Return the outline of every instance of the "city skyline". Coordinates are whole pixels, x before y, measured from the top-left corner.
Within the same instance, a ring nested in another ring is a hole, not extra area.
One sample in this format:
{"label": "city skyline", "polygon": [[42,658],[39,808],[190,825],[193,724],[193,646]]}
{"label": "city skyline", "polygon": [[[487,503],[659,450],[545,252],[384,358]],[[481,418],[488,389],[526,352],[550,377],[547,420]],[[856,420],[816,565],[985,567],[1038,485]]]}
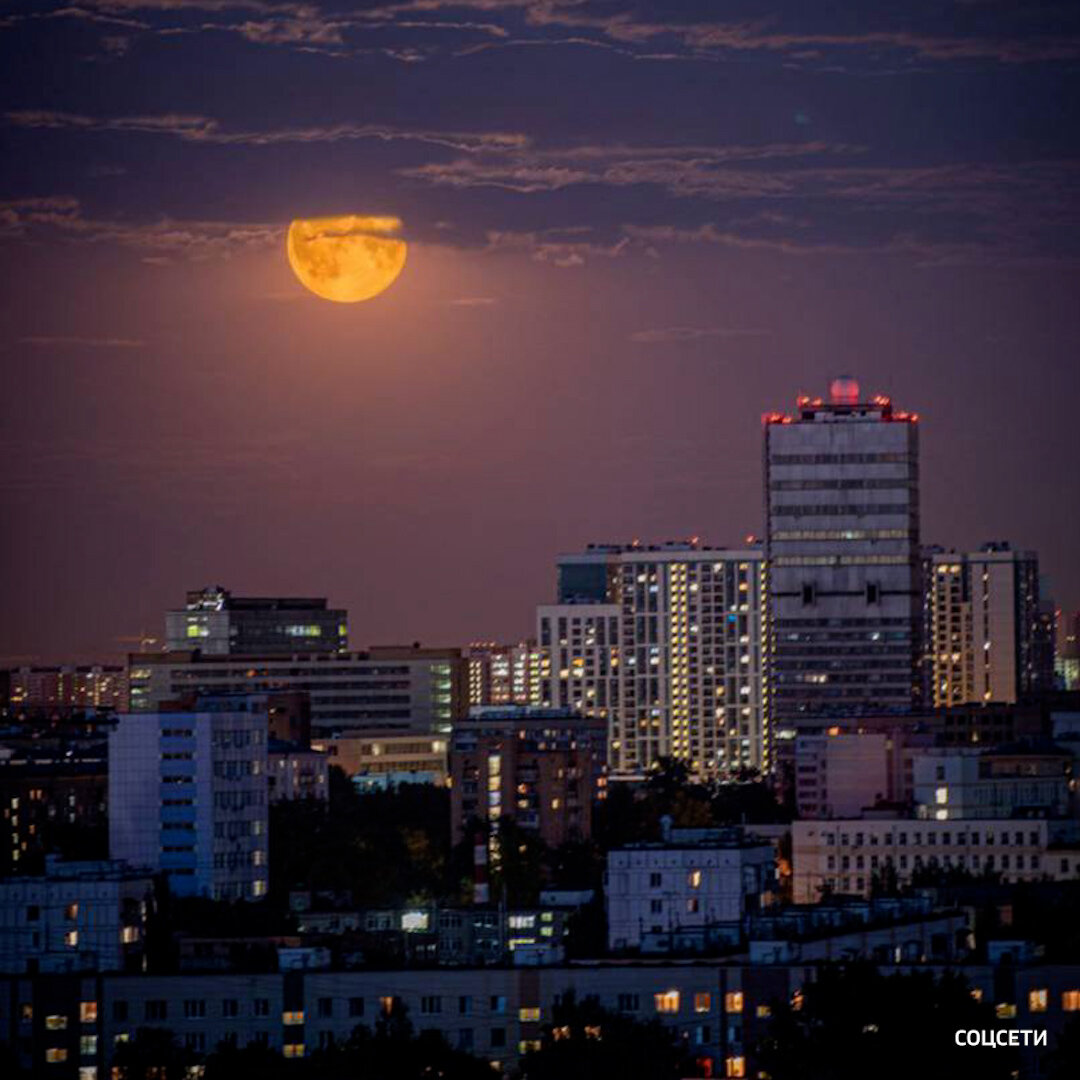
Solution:
{"label": "city skyline", "polygon": [[[147,643],[159,648],[166,648],[166,612],[180,608],[179,594],[166,600],[165,608],[143,620],[138,632],[113,638],[120,648],[91,647],[86,651],[0,655],[0,659],[9,664],[77,662],[108,662],[138,651]],[[478,642],[500,640],[510,642],[535,637],[535,612],[538,607],[556,605],[556,560],[571,556],[575,546],[550,555],[544,570],[550,579],[547,590],[526,602],[522,629],[513,628],[499,635],[479,629],[469,636],[437,639],[425,635],[422,644],[429,647],[467,646]],[[633,541],[613,540],[609,537],[584,540],[575,547],[578,551],[587,546],[601,548],[608,543],[640,545],[644,551],[655,545],[692,543],[701,547],[739,553],[751,542],[761,545],[764,558],[764,528],[758,529],[724,543],[713,543],[710,538],[696,535],[681,537],[634,536]],[[990,544],[1006,543],[1015,548],[1022,547],[1009,538],[986,538],[965,546],[923,534],[924,550],[939,548],[946,553],[974,551]],[[359,649],[392,643],[393,635],[381,637],[376,634],[362,641],[355,635],[356,622],[347,603],[340,607],[349,621],[349,649]],[[789,413],[794,416],[807,396],[801,393],[794,398],[787,413],[774,411],[762,413],[762,431]],[[1060,610],[1070,610],[1053,587],[1055,576],[1047,571],[1043,561],[1039,579],[1051,587],[1042,600],[1054,602]],[[396,644],[409,644],[413,642],[407,626]],[[861,398],[867,401],[881,396],[860,388]],[[332,601],[344,593],[345,589],[332,589],[328,595]],[[926,429],[919,414],[913,414],[912,422]],[[233,589],[228,590],[237,593],[259,591],[252,589]],[[296,591],[303,591],[304,581],[300,580]],[[424,627],[417,625],[415,631],[420,634]],[[190,587],[181,591],[191,596]],[[920,490],[920,503],[925,483]]]}
{"label": "city skyline", "polygon": [[[530,633],[534,604],[553,595],[552,558],[590,542],[699,536],[729,548],[763,532],[760,417],[846,373],[922,416],[924,541],[968,551],[991,539],[1034,550],[1063,609],[1080,608],[1073,407],[1077,397],[1076,67],[1080,12],[1015,4],[837,5],[824,12],[785,0],[763,14],[758,4],[528,0],[426,0],[378,6],[335,0],[299,5],[253,0],[92,0],[0,8],[6,62],[0,80],[0,263],[10,300],[1,315],[4,530],[0,654],[7,663],[117,657],[188,589],[219,581],[247,595],[325,595],[350,612],[353,643],[516,639]],[[386,294],[361,305],[330,305],[305,292],[288,267],[284,235],[292,219],[342,213],[401,217],[409,264]]]}

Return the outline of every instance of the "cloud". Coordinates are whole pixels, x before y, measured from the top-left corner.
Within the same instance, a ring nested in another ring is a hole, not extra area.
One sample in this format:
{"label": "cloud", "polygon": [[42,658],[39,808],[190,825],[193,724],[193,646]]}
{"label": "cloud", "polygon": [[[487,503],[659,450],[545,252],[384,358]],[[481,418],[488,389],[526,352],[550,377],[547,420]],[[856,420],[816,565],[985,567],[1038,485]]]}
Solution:
{"label": "cloud", "polygon": [[584,266],[589,258],[620,258],[629,252],[632,242],[628,236],[623,236],[607,244],[590,240],[562,240],[557,238],[560,233],[586,233],[590,231],[587,226],[579,229],[550,230],[543,232],[488,231],[485,252],[490,253],[525,253],[533,260],[564,269]]}
{"label": "cloud", "polygon": [[712,338],[724,338],[757,337],[770,335],[772,331],[757,329],[747,329],[716,327],[687,327],[681,326],[637,331],[629,335],[629,340],[636,343],[651,344],[659,344],[689,342]]}
{"label": "cloud", "polygon": [[52,110],[18,110],[6,112],[5,119],[9,125],[22,128],[39,129],[146,133],[167,135],[192,143],[265,146],[283,144],[312,144],[362,140],[421,142],[469,153],[525,148],[529,140],[523,134],[502,132],[444,132],[370,124],[364,125],[346,124],[251,131],[223,129],[216,120],[201,115],[173,114],[103,118]]}
{"label": "cloud", "polygon": [[648,184],[663,187],[675,195],[697,195],[713,198],[780,195],[791,191],[789,173],[753,168],[731,168],[729,163],[754,163],[828,155],[845,156],[861,153],[861,148],[849,144],[811,141],[800,143],[712,146],[652,146],[594,145],[561,149],[510,148],[498,157],[483,155],[401,168],[399,174],[437,186],[457,188],[495,187],[526,194],[551,191],[587,184],[621,187]]}
{"label": "cloud", "polygon": [[19,339],[19,343],[36,347],[48,348],[57,347],[76,347],[130,349],[142,348],[145,344],[143,340],[117,337],[48,336],[27,336]]}
{"label": "cloud", "polygon": [[144,255],[143,262],[160,263],[173,255],[197,260],[230,257],[243,251],[257,249],[280,243],[284,235],[284,225],[252,222],[204,221],[178,221],[167,218],[152,222],[137,223],[90,218],[85,215],[78,200],[68,196],[45,197],[0,201],[0,238],[19,239],[41,231],[50,232],[73,241],[113,244],[137,250]]}

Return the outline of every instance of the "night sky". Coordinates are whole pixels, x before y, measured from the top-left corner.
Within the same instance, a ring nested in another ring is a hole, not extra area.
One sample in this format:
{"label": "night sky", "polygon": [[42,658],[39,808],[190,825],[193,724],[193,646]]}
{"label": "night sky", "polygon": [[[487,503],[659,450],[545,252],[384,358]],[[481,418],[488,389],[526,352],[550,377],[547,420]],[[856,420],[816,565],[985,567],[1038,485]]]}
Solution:
{"label": "night sky", "polygon": [[[2,522],[0,653],[5,663],[110,658],[204,583],[248,593],[325,595],[351,612],[352,642],[450,644],[531,634],[536,603],[552,599],[555,554],[593,542],[688,537],[734,546],[762,528],[760,415],[846,371],[921,416],[924,541],[966,548],[994,538],[1037,549],[1057,603],[1080,608],[1080,198],[1080,4],[984,0],[605,3],[599,0],[416,0],[386,4],[244,0],[37,0],[0,6],[0,313]],[[284,232],[291,218],[346,213],[399,215],[411,248],[403,276],[380,298],[351,306],[317,300],[294,279],[284,253]]]}

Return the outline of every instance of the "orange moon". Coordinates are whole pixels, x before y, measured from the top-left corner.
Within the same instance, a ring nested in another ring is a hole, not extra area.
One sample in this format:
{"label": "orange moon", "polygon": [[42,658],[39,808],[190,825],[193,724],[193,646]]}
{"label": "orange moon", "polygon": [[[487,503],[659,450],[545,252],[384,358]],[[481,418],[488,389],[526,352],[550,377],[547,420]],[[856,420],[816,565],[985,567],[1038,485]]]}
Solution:
{"label": "orange moon", "polygon": [[408,244],[398,235],[403,224],[395,217],[365,217],[351,215],[333,217],[293,220],[289,227],[286,246],[290,266],[300,282],[318,297],[335,302],[350,303],[368,300],[382,293],[398,278],[405,264]]}

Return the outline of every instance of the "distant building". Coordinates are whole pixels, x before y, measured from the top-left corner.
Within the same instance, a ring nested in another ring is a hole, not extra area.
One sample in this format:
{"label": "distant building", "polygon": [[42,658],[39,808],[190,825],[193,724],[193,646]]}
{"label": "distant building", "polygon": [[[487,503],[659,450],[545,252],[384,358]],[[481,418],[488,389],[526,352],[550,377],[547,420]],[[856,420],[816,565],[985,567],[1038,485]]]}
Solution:
{"label": "distant building", "polygon": [[793,896],[795,903],[813,903],[830,893],[870,895],[875,882],[892,878],[898,886],[910,885],[917,872],[933,870],[966,872],[972,875],[995,874],[1004,882],[1036,881],[1057,876],[1057,863],[1051,846],[1075,844],[1076,822],[1051,822],[1045,819],[926,820],[899,818],[794,821],[792,825]]}
{"label": "distant building", "polygon": [[503,644],[476,642],[469,644],[466,655],[468,674],[468,702],[470,706],[537,705],[541,703],[541,677],[545,653],[532,641],[524,641],[514,644]]}
{"label": "distant building", "polygon": [[329,800],[329,760],[327,755],[309,747],[270,738],[268,746],[267,759],[268,801],[272,803],[309,799],[324,802]]}
{"label": "distant building", "polygon": [[0,876],[11,873],[42,873],[44,855],[59,854],[72,858],[107,854],[107,734],[114,720],[100,715],[72,715],[57,723],[50,709],[39,715],[14,724],[0,736],[0,857]]}
{"label": "distant building", "polygon": [[340,609],[328,609],[326,598],[268,597],[238,597],[218,585],[188,592],[185,608],[166,612],[166,646],[169,651],[185,651],[196,649],[208,656],[243,655],[284,655],[343,652],[348,648],[347,612]]}
{"label": "distant building", "polygon": [[773,844],[745,834],[741,829],[675,829],[664,842],[634,844],[608,852],[605,882],[609,948],[616,951],[643,948],[647,951],[698,951],[727,937],[739,941],[745,915],[762,910],[775,891],[775,857]]}
{"label": "distant building", "polygon": [[[446,967],[472,967],[510,962],[530,962],[533,950],[543,949],[535,958],[547,963],[562,961],[568,930],[569,913],[565,909],[543,905],[537,908],[512,909],[480,907],[460,908],[428,906],[361,911],[357,915],[358,930],[377,947],[380,956],[402,962],[431,964]],[[318,917],[307,913],[300,918],[301,925],[318,925]]]}
{"label": "distant building", "polygon": [[43,875],[0,878],[0,973],[115,972],[140,969],[147,905],[152,893],[152,880],[146,872],[117,861],[82,861],[64,862],[49,856]]}
{"label": "distant building", "polygon": [[177,895],[200,895],[220,899],[259,899],[266,894],[268,879],[268,728],[266,699],[254,695],[203,699],[195,712],[130,713],[123,716],[109,740],[109,823],[111,856],[167,875],[172,889]]}
{"label": "distant building", "polygon": [[6,689],[5,701],[0,701],[0,708],[5,707],[10,714],[17,715],[25,711],[60,709],[125,709],[127,701],[126,671],[122,666],[106,665],[62,665],[58,666],[24,666],[7,669],[0,680],[0,685]]}
{"label": "distant building", "polygon": [[764,417],[765,480],[769,579],[769,705],[772,715],[782,721],[808,714],[834,714],[908,709],[918,702],[921,623],[918,416],[895,410],[888,398],[879,395],[863,401],[856,381],[846,377],[833,380],[828,400],[800,396],[794,416],[771,412]]}
{"label": "distant building", "polygon": [[824,818],[857,816],[877,802],[887,800],[896,793],[890,775],[890,754],[894,741],[884,732],[845,733],[835,728],[824,734],[802,735],[796,740],[794,757],[796,809],[800,817]]}
{"label": "distant building", "polygon": [[604,723],[569,710],[521,707],[472,709],[468,718],[456,725],[450,740],[451,820],[453,838],[461,839],[470,820],[494,822],[505,816],[513,818],[520,827],[534,831],[553,848],[571,839],[591,836],[593,803],[604,794],[606,734]]}
{"label": "distant building", "polygon": [[308,695],[312,737],[324,738],[358,729],[379,728],[447,732],[454,719],[463,714],[467,691],[464,662],[459,649],[387,646],[349,653],[302,653],[294,655],[208,656],[198,651],[131,655],[129,661],[131,711],[150,711],[200,695],[247,693],[273,694],[301,691]]}
{"label": "distant building", "polygon": [[1065,691],[1080,691],[1080,611],[1068,612],[1057,611],[1056,618],[1055,675],[1058,688]]}
{"label": "distant building", "polygon": [[592,545],[583,553],[560,556],[558,563],[558,603],[538,607],[538,639],[548,658],[542,683],[542,702],[549,706],[575,708],[606,722],[609,730],[609,762],[614,773],[641,774],[662,757],[677,757],[697,776],[727,775],[744,768],[768,768],[768,739],[764,686],[763,554],[759,549],[733,550],[704,547],[692,541],[654,545]]}
{"label": "distant building", "polygon": [[418,783],[445,784],[448,776],[448,737],[421,731],[412,732],[373,730],[314,741],[314,748],[324,753],[329,763],[340,767],[348,776],[368,787],[392,786],[401,783]]}
{"label": "distant building", "polygon": [[1053,655],[1040,597],[1038,556],[1032,551],[1015,551],[1006,543],[987,543],[977,552],[961,553],[930,549],[924,555],[924,642],[928,700],[937,707],[976,702],[1012,702],[1053,688]]}
{"label": "distant building", "polygon": [[1070,804],[1070,781],[1075,782],[1073,771],[1075,760],[1070,750],[1047,743],[1041,745],[1021,744],[980,751],[972,749],[927,749],[915,754],[912,759],[914,804],[918,817],[940,820],[1000,819],[1033,816],[1062,818],[1068,815]]}

